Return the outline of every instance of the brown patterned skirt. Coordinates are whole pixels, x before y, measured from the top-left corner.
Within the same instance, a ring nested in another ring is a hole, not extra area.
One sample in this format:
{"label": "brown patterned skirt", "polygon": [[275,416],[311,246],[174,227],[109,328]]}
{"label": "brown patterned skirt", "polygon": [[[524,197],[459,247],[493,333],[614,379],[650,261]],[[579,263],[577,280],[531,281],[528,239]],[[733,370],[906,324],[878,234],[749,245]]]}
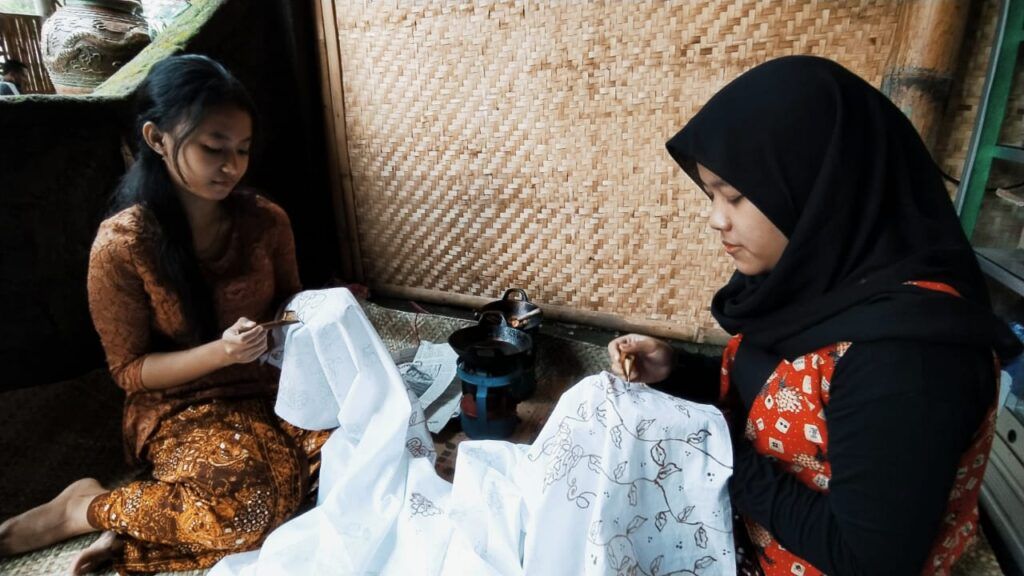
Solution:
{"label": "brown patterned skirt", "polygon": [[146,445],[144,458],[153,465],[152,480],[133,482],[97,497],[88,508],[88,520],[95,528],[117,532],[125,542],[123,557],[115,566],[119,573],[194,570],[211,566],[226,555],[258,548],[267,534],[293,516],[308,495],[310,479],[319,469],[319,451],[330,432],[300,430],[276,417],[268,399],[225,400],[219,399],[192,406],[164,420]]}

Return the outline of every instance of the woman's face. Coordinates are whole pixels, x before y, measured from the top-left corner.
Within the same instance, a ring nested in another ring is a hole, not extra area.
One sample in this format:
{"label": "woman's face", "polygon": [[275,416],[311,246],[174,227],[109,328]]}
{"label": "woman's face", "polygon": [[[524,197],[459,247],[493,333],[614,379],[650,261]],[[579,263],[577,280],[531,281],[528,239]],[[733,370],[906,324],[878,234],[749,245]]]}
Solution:
{"label": "woman's face", "polygon": [[236,107],[220,107],[212,109],[205,115],[196,128],[181,145],[176,158],[171,159],[177,140],[177,133],[166,133],[162,135],[162,148],[154,147],[163,157],[171,178],[177,189],[206,200],[221,201],[229,195],[247,171],[249,160],[249,152],[252,136],[252,119],[248,113]]}
{"label": "woman's face", "polygon": [[698,174],[704,189],[712,201],[712,207],[709,223],[712,228],[719,232],[725,251],[734,259],[737,270],[745,275],[754,276],[771,271],[778,262],[788,243],[786,236],[750,201],[738,190],[705,167],[697,163]]}

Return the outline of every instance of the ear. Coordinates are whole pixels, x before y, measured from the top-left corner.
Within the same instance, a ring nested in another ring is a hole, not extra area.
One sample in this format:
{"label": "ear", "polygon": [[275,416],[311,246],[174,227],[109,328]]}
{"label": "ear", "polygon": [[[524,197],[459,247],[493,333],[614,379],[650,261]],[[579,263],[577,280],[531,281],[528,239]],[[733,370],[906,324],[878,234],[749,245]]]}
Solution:
{"label": "ear", "polygon": [[142,128],[142,135],[147,145],[159,155],[164,157],[166,150],[166,142],[164,133],[153,122],[149,121],[144,124]]}

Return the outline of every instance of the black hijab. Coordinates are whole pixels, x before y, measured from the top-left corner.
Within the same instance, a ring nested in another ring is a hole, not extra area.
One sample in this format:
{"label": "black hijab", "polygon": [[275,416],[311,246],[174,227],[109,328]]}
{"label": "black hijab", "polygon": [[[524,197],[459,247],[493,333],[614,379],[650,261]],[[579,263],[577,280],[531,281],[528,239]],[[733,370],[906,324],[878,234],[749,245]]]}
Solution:
{"label": "black hijab", "polygon": [[[667,145],[669,153],[700,186],[695,164],[702,164],[737,189],[788,237],[788,244],[773,271],[753,277],[736,272],[712,300],[712,314],[729,333],[744,333],[744,341],[785,357],[793,357],[839,341],[902,339],[975,345],[995,349],[1004,360],[1018,354],[1022,346],[1005,324],[992,314],[983,277],[931,156],[907,117],[874,87],[834,62],[808,55],[775,59],[747,71],[719,91]],[[915,280],[944,282],[957,289],[963,299],[906,284]]]}

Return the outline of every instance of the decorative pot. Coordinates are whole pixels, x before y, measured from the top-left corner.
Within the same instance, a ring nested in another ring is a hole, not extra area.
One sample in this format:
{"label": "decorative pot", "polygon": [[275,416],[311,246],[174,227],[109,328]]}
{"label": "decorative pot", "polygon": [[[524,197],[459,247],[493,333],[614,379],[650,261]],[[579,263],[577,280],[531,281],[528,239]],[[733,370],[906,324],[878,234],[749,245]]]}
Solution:
{"label": "decorative pot", "polygon": [[41,32],[41,47],[44,62],[58,94],[88,94],[144,48],[150,41],[147,23],[142,17],[139,2],[128,0],[66,0],[66,4],[44,22]]}

